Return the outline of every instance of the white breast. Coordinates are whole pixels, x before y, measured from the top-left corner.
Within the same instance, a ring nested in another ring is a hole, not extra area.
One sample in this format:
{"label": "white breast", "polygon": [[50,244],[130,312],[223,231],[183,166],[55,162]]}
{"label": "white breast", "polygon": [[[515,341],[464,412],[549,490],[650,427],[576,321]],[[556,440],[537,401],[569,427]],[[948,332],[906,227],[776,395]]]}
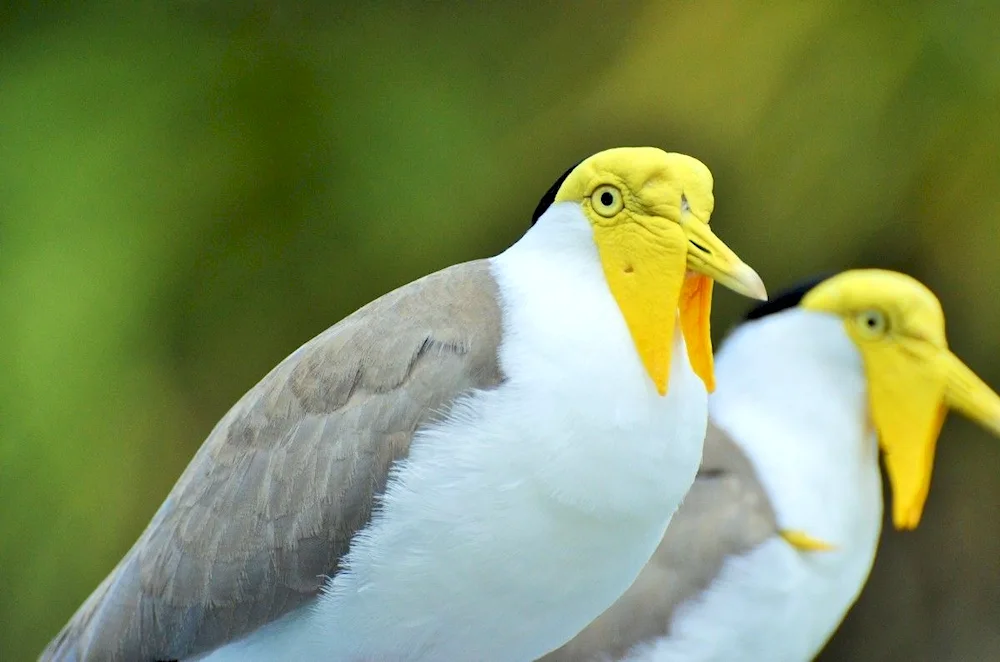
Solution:
{"label": "white breast", "polygon": [[689,366],[681,335],[677,331],[668,397],[659,396],[643,369],[621,315],[607,287],[586,222],[574,206],[556,205],[524,239],[492,262],[502,296],[505,330],[499,358],[507,380],[497,389],[472,395],[441,424],[420,434],[391,479],[380,514],[353,540],[344,572],[337,574],[318,603],[209,656],[210,660],[294,659],[353,660],[481,660],[521,662],[537,658],[567,641],[625,592],[654,551],[674,510],[692,482],[700,460],[707,415],[706,391]]}
{"label": "white breast", "polygon": [[742,327],[725,343],[717,358],[718,389],[710,400],[711,419],[731,435],[753,463],[770,498],[780,527],[800,530],[839,547],[831,552],[799,552],[777,537],[744,555],[730,559],[706,591],[684,604],[675,613],[669,636],[637,646],[627,659],[636,662],[757,662],[801,662],[812,659],[827,641],[857,597],[868,576],[876,552],[882,517],[881,483],[875,439],[868,431],[866,387],[860,358],[838,320],[796,309]]}

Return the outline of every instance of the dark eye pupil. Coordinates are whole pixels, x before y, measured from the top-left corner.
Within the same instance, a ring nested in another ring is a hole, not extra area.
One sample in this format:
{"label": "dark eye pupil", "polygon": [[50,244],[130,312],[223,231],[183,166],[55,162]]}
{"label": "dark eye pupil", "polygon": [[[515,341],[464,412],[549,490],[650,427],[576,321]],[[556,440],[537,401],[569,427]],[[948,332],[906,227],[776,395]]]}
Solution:
{"label": "dark eye pupil", "polygon": [[871,316],[867,318],[867,324],[870,328],[874,328],[877,324],[877,320],[873,317],[871,317]]}
{"label": "dark eye pupil", "polygon": [[600,198],[601,204],[607,207],[611,207],[614,201],[614,195],[610,192],[606,191],[601,194]]}

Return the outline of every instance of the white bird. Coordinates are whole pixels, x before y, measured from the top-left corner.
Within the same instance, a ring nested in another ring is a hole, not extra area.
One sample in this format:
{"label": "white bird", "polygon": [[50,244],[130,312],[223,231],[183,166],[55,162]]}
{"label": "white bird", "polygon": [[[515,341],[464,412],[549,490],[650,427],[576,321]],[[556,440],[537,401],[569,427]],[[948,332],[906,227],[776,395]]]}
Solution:
{"label": "white bird", "polygon": [[367,305],[295,351],[241,399],[216,426],[138,540],[41,656],[48,660],[338,660],[529,661],[565,643],[626,591],[657,547],[672,514],[695,478],[702,452],[713,358],[707,329],[713,279],[741,293],[766,298],[761,279],[711,232],[712,176],[702,162],[651,148],[621,148],[598,153],[565,173],[540,203],[533,226],[515,245],[495,258],[456,265],[400,288]]}
{"label": "white bird", "polygon": [[941,303],[926,287],[906,275],[879,270],[854,270],[802,286],[758,307],[725,341],[717,354],[717,389],[709,400],[710,420],[702,469],[649,565],[619,601],[568,644],[542,660],[546,662],[626,660],[630,662],[801,662],[817,655],[863,589],[876,554],[883,514],[879,447],[884,455],[892,497],[892,520],[897,529],[912,529],[918,525],[929,488],[936,443],[947,409],[954,408],[1000,435],[1000,398],[948,349]]}

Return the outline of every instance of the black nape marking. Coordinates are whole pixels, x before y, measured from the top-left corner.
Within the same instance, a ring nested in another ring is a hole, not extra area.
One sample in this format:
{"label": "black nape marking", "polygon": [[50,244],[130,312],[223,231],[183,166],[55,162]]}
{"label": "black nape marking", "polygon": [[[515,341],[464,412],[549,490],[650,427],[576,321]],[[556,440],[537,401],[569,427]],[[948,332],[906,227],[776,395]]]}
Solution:
{"label": "black nape marking", "polygon": [[582,163],[582,159],[564,172],[546,192],[541,199],[535,209],[532,217],[531,224],[533,226],[544,212],[551,206],[561,186],[565,180],[574,169]]}
{"label": "black nape marking", "polygon": [[798,306],[805,295],[820,283],[832,277],[837,272],[831,272],[814,276],[797,284],[792,287],[781,292],[774,298],[756,305],[745,314],[744,321],[750,321],[755,320]]}

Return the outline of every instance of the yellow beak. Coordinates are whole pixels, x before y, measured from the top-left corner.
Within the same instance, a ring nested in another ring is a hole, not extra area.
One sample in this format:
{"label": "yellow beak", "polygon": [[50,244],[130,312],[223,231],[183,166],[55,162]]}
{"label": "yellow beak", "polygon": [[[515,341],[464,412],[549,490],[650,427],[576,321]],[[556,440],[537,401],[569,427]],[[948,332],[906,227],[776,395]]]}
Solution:
{"label": "yellow beak", "polygon": [[642,222],[595,225],[594,236],[609,287],[621,310],[641,360],[659,394],[667,395],[675,327],[679,315],[691,365],[709,389],[714,388],[713,362],[709,325],[713,279],[739,293],[766,299],[763,283],[755,271],[741,261],[703,222],[692,217],[683,224],[668,222]]}
{"label": "yellow beak", "polygon": [[757,273],[745,263],[713,233],[707,224],[689,216],[680,224],[688,240],[688,268],[702,274],[737,293],[758,300],[767,300],[767,293],[763,282]]}
{"label": "yellow beak", "polygon": [[918,341],[904,341],[897,345],[886,346],[870,351],[866,356],[873,421],[877,430],[893,495],[893,524],[898,529],[913,529],[919,524],[930,486],[937,439],[949,407],[956,409],[1000,436],[1000,397],[949,350]]}

